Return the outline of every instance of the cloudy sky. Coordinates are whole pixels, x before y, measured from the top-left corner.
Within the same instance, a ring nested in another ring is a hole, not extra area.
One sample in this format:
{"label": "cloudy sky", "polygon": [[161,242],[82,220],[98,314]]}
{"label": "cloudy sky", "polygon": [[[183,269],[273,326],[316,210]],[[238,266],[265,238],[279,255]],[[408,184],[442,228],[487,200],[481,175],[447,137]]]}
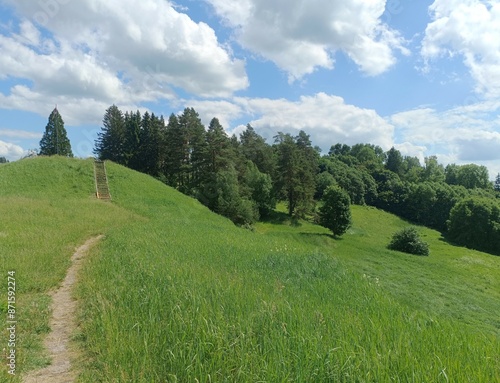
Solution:
{"label": "cloudy sky", "polygon": [[49,115],[56,104],[62,116],[75,154],[82,157],[90,155],[106,108],[115,103],[123,110],[146,110],[166,116],[180,112],[187,106],[197,109],[205,124],[214,116],[218,117],[228,132],[238,132],[249,122],[270,142],[277,131],[296,133],[302,128],[325,153],[333,143],[374,143],[387,150],[393,145],[406,155],[424,156],[437,155],[442,163],[476,163],[488,166],[492,178],[500,169],[500,0],[176,0],[0,0],[0,155],[16,161],[28,150],[37,148]]}

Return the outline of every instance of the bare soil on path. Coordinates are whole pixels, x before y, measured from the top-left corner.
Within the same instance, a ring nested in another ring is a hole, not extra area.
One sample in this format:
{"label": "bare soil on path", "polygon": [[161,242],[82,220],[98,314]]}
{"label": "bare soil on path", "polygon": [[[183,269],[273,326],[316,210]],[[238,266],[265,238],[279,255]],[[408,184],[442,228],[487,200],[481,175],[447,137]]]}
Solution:
{"label": "bare soil on path", "polygon": [[88,240],[76,250],[71,259],[72,263],[68,270],[64,280],[59,288],[51,294],[52,300],[51,308],[52,310],[52,317],[50,321],[50,325],[51,331],[45,340],[44,345],[50,356],[52,363],[43,369],[31,372],[24,377],[23,383],[67,383],[74,382],[78,374],[72,366],[71,362],[77,358],[78,354],[74,347],[70,347],[70,340],[76,326],[75,319],[77,303],[72,297],[72,288],[76,281],[78,272],[82,266],[82,262],[89,249],[99,241],[103,236],[102,235],[88,239]]}

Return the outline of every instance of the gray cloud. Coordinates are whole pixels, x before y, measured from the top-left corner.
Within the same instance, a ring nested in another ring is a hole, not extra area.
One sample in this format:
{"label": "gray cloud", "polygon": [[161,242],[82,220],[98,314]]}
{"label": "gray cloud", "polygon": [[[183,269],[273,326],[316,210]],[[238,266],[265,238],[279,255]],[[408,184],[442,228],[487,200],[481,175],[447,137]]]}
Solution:
{"label": "gray cloud", "polygon": [[500,160],[500,133],[496,132],[481,132],[468,139],[457,139],[456,142],[458,146],[458,159],[461,161],[465,161],[478,162]]}

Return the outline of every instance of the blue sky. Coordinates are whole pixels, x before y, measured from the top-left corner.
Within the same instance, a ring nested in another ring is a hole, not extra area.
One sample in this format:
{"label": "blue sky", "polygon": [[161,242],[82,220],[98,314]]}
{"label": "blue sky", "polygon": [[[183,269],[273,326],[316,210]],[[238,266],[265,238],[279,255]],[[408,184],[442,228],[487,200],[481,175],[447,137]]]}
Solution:
{"label": "blue sky", "polygon": [[325,153],[333,143],[374,143],[387,150],[393,145],[406,155],[423,157],[437,155],[441,163],[476,163],[488,166],[492,179],[500,170],[500,1],[462,0],[238,0],[180,0],[173,2],[162,0],[0,0],[0,155],[14,161],[37,147],[51,111],[56,104],[62,116],[75,154],[83,157],[90,156],[105,109],[114,103],[124,110],[145,110],[166,116],[190,106],[197,110],[206,125],[213,116],[219,118],[228,132],[238,133],[250,122],[259,133],[270,140],[279,130],[296,134],[302,128]]}

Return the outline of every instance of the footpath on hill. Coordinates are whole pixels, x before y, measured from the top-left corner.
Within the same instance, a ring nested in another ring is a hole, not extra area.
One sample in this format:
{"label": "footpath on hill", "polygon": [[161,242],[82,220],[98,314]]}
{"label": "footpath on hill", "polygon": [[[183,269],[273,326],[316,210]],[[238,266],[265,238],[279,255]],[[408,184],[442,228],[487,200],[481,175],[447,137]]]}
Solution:
{"label": "footpath on hill", "polygon": [[70,339],[75,328],[76,301],[72,298],[71,294],[72,288],[77,279],[78,272],[89,249],[99,241],[103,236],[102,235],[88,239],[88,240],[76,250],[71,259],[72,263],[68,270],[65,278],[60,287],[51,294],[52,302],[51,306],[52,312],[52,317],[50,323],[51,332],[45,340],[44,345],[51,359],[51,364],[45,368],[30,373],[25,376],[23,380],[24,383],[66,383],[73,382],[77,376],[77,371],[72,367],[71,362],[76,359],[78,355],[75,349],[70,346]]}

